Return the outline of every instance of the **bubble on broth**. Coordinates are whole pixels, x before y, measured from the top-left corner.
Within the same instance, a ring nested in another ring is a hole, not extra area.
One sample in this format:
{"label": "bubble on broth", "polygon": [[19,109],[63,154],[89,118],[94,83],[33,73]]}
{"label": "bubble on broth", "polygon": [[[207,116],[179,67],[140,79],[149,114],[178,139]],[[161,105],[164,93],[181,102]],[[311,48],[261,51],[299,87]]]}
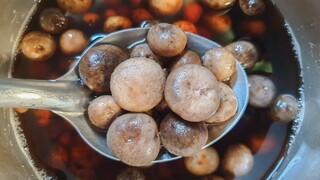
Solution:
{"label": "bubble on broth", "polygon": [[[29,163],[39,179],[53,179],[47,173],[45,169],[37,167],[35,161],[34,161],[29,149],[26,137],[24,134],[23,130],[21,127],[21,123],[17,114],[17,113],[12,110],[11,109],[10,115],[11,125],[12,125],[15,136],[15,138],[17,141],[18,145],[23,152],[27,158]],[[25,168],[24,164],[19,167],[24,168]]]}
{"label": "bubble on broth", "polygon": [[292,146],[295,141],[295,138],[298,132],[302,122],[302,118],[304,113],[303,109],[304,95],[303,76],[303,72],[301,71],[302,67],[301,58],[300,46],[298,43],[296,38],[292,32],[292,30],[290,26],[286,20],[284,26],[286,30],[288,35],[291,39],[292,50],[294,54],[294,58],[298,61],[300,75],[299,73],[300,86],[301,85],[298,89],[297,94],[298,92],[299,97],[297,97],[299,105],[299,111],[297,115],[293,120],[292,124],[291,131],[288,138],[288,150]]}
{"label": "bubble on broth", "polygon": [[[30,152],[29,146],[28,145],[27,140],[21,127],[21,123],[17,114],[17,113],[12,110],[10,110],[10,121],[15,137],[15,139],[18,144],[18,145],[27,158],[29,163],[37,176],[37,178],[42,179],[53,179],[47,173],[45,169],[37,167],[35,162]],[[17,38],[14,43],[12,52],[11,57],[13,57],[9,69],[8,77],[11,79],[14,68],[15,61],[17,60],[16,56],[20,53],[20,49],[19,46],[24,34],[27,30],[29,26],[31,19],[35,14],[38,10],[39,6],[38,6],[41,1],[42,0],[35,0],[36,3],[27,15],[23,15],[21,16],[26,17],[23,22],[21,28],[16,36]],[[19,166],[24,169],[26,169],[24,165]],[[9,142],[11,147],[12,145],[13,147],[13,142]],[[14,37],[11,37],[11,41],[14,41]],[[16,10],[13,10],[13,13],[16,14]],[[31,173],[29,175],[33,176]]]}

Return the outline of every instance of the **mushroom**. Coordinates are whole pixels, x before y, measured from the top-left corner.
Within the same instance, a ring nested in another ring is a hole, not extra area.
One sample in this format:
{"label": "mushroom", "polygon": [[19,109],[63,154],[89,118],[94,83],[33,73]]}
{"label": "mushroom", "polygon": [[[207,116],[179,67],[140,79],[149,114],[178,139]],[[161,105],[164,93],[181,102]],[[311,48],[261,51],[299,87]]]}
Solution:
{"label": "mushroom", "polygon": [[239,5],[242,11],[246,14],[250,16],[254,16],[263,14],[264,13],[266,8],[264,3],[263,0],[239,0]]}
{"label": "mushroom", "polygon": [[57,5],[62,9],[71,13],[78,14],[82,14],[88,11],[91,6],[93,2],[93,0],[57,0]]}
{"label": "mushroom", "polygon": [[188,64],[178,68],[171,72],[167,78],[165,89],[165,98],[171,110],[177,114],[184,119],[192,122],[196,122],[203,121],[211,117],[216,111],[219,105],[220,99],[218,88],[218,82],[213,74],[206,68],[202,66],[193,64]]}
{"label": "mushroom", "polygon": [[187,64],[195,64],[202,65],[201,59],[200,59],[199,55],[195,52],[191,50],[184,50],[179,56],[175,57],[173,61],[172,62],[171,66],[170,71],[172,71],[177,68]]}
{"label": "mushroom", "polygon": [[158,63],[161,67],[163,63],[163,58],[157,55],[152,51],[147,43],[143,43],[141,44],[135,45],[132,50],[130,56],[130,58],[139,57],[143,57],[151,59]]}
{"label": "mushroom", "polygon": [[92,101],[89,105],[88,110],[88,117],[92,124],[101,129],[107,129],[116,117],[122,113],[122,109],[121,108],[114,100],[112,96],[108,95],[104,95],[98,97]]}
{"label": "mushroom", "polygon": [[226,46],[225,49],[226,49],[232,53],[240,63],[244,69],[252,69],[258,60],[259,56],[259,55],[258,51],[254,44],[248,41],[245,41],[241,40],[232,43]]}
{"label": "mushroom", "polygon": [[249,104],[254,107],[260,108],[264,108],[269,106],[272,102],[274,99],[276,92],[276,88],[273,82],[268,77],[260,75],[250,75],[248,76],[249,86]]}
{"label": "mushroom", "polygon": [[57,8],[49,8],[42,11],[39,18],[39,24],[41,29],[46,32],[52,34],[60,34],[64,32],[67,28],[69,24],[68,18],[64,15],[64,13],[61,9]]}
{"label": "mushroom", "polygon": [[158,15],[161,16],[172,16],[178,13],[181,9],[183,5],[183,0],[160,0],[162,1],[156,0],[149,0],[149,3],[150,9]]}
{"label": "mushroom", "polygon": [[117,103],[124,109],[133,112],[146,112],[154,107],[162,100],[165,81],[165,74],[160,65],[154,61],[150,59],[146,58],[130,58],[119,65],[115,69],[111,76],[110,87],[112,95]]}
{"label": "mushroom", "polygon": [[272,120],[276,122],[287,123],[294,119],[297,115],[299,111],[299,101],[293,96],[289,94],[282,94],[278,96],[272,105],[269,110],[269,114]]}
{"label": "mushroom", "polygon": [[219,82],[219,86],[220,102],[219,106],[217,110],[209,119],[205,120],[206,123],[221,123],[225,122],[234,116],[237,111],[238,107],[238,101],[236,96],[231,87],[226,84],[222,82]]}
{"label": "mushroom", "polygon": [[42,32],[36,31],[32,31],[24,36],[21,42],[21,50],[24,55],[29,59],[33,61],[44,61],[49,59],[55,54],[56,50],[56,43],[51,35]]}
{"label": "mushroom", "polygon": [[236,67],[236,60],[232,53],[221,47],[222,48],[215,48],[208,51],[202,57],[203,65],[211,71],[216,77],[218,81],[225,81],[229,80],[232,75],[234,74]]}
{"label": "mushroom", "polygon": [[88,43],[88,38],[85,33],[80,30],[76,29],[71,29],[69,30],[68,30],[61,35],[59,41],[60,48],[63,53],[70,55],[74,55],[79,54],[87,47]]}
{"label": "mushroom", "polygon": [[165,23],[159,23],[159,24],[152,26],[149,31],[147,35],[147,42],[149,45],[152,51],[161,56],[166,57],[172,57],[180,54],[185,49],[187,42],[187,37],[185,33],[181,29],[176,26]]}
{"label": "mushroom", "polygon": [[216,149],[212,147],[208,147],[204,149],[203,149],[197,153],[191,156],[187,157],[184,158],[184,163],[187,170],[191,173],[195,175],[200,176],[208,175],[212,173],[217,170],[219,163],[219,155]]}
{"label": "mushroom", "polygon": [[115,32],[113,31],[124,29],[130,28],[132,27],[132,23],[131,20],[124,16],[120,16],[116,15],[115,16],[111,16],[107,18],[104,22],[103,27],[103,31],[106,33]]}
{"label": "mushroom", "polygon": [[184,156],[184,157],[193,155],[201,150],[206,143],[208,138],[208,131],[206,125],[202,122],[192,122],[186,121],[182,119],[178,116],[170,112],[160,123],[160,135],[161,141],[164,147],[170,152],[175,155],[180,156]]}
{"label": "mushroom", "polygon": [[236,0],[202,0],[200,1],[204,3],[204,4],[212,9],[217,10],[221,10],[229,8],[233,6]]}
{"label": "mushroom", "polygon": [[235,177],[242,176],[246,175],[252,168],[253,167],[254,159],[252,154],[250,150],[246,145],[242,144],[236,144],[228,147],[222,161],[222,169],[226,172]]}
{"label": "mushroom", "polygon": [[104,45],[95,46],[89,49],[83,56],[80,62],[79,66],[79,70],[80,76],[86,86],[93,91],[99,93],[110,93],[110,79],[111,75],[114,70],[120,63],[129,58],[129,54],[124,50],[117,46],[113,45],[103,44]]}
{"label": "mushroom", "polygon": [[158,133],[158,129],[157,125],[155,121],[151,116],[141,113],[129,113],[121,116],[117,118],[111,125],[108,130],[107,135],[107,143],[113,154],[123,162],[129,165],[134,166],[145,166],[150,165],[153,160],[155,160],[160,150],[160,139]]}

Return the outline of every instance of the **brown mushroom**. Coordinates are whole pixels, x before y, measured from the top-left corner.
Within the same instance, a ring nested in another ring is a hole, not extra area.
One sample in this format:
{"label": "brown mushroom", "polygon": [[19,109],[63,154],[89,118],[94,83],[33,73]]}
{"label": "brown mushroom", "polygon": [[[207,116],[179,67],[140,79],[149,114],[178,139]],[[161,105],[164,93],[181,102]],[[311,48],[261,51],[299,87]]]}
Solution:
{"label": "brown mushroom", "polygon": [[258,60],[259,56],[258,50],[257,49],[254,44],[248,41],[236,41],[226,46],[225,49],[226,49],[232,53],[240,63],[244,69],[252,69]]}
{"label": "brown mushroom", "polygon": [[51,35],[42,32],[36,31],[34,31],[29,33],[24,36],[21,42],[21,50],[24,55],[29,59],[33,61],[44,61],[49,59],[55,54],[56,48],[56,43]]}
{"label": "brown mushroom", "polygon": [[178,116],[170,112],[161,122],[160,127],[160,135],[161,141],[164,147],[170,152],[175,155],[180,156],[184,156],[184,157],[193,155],[201,150],[206,143],[208,138],[208,132],[207,128],[203,122],[192,122],[186,121],[182,119]]}
{"label": "brown mushroom", "polygon": [[253,156],[250,150],[246,145],[242,144],[236,144],[228,147],[226,152],[222,161],[222,167],[224,171],[225,171],[232,176],[236,177],[245,175],[252,169],[254,161]]}
{"label": "brown mushroom", "polygon": [[80,30],[76,29],[72,29],[65,31],[60,37],[59,42],[60,48],[63,53],[70,55],[74,55],[79,54],[87,47],[88,43],[88,38],[85,33]]}
{"label": "brown mushroom", "polygon": [[220,99],[218,88],[218,82],[213,74],[206,68],[202,66],[193,64],[187,64],[176,69],[170,73],[167,79],[165,87],[165,98],[171,110],[173,111],[181,117],[186,120],[194,122],[197,122],[205,120],[212,116],[216,111],[219,105]]}
{"label": "brown mushroom", "polygon": [[82,14],[88,11],[91,6],[93,2],[93,0],[57,0],[57,3],[60,8],[71,13],[78,14]]}
{"label": "brown mushroom", "polygon": [[149,31],[147,35],[147,42],[149,45],[152,51],[161,56],[166,57],[172,57],[178,55],[185,49],[187,42],[187,37],[185,33],[181,29],[176,26],[170,24],[164,23],[159,23],[159,24],[152,26]]}
{"label": "brown mushroom", "polygon": [[263,0],[239,0],[239,5],[242,11],[246,14],[250,16],[254,16],[263,14],[264,13],[266,8],[264,3]]}
{"label": "brown mushroom", "polygon": [[202,65],[201,59],[200,59],[199,55],[195,52],[191,50],[185,50],[183,53],[173,59],[171,66],[170,71],[172,71],[177,68],[187,64],[195,64]]}
{"label": "brown mushroom", "polygon": [[107,133],[107,143],[113,154],[123,162],[129,165],[134,166],[145,166],[150,165],[152,161],[156,159],[160,149],[160,139],[158,133],[158,128],[156,123],[154,119],[148,115],[140,113],[129,113],[121,116],[116,119],[111,125]]}
{"label": "brown mushroom", "polygon": [[236,0],[201,0],[201,2],[207,6],[215,10],[221,10],[229,8],[233,6]]}
{"label": "brown mushroom", "polygon": [[189,172],[198,176],[201,176],[210,174],[217,170],[219,163],[219,155],[216,149],[212,147],[208,147],[204,149],[203,149],[197,153],[191,156],[187,157],[184,158],[184,163],[186,167],[186,168]]}
{"label": "brown mushroom", "polygon": [[160,64],[161,67],[163,63],[163,58],[157,55],[152,51],[147,43],[143,43],[141,44],[135,45],[132,50],[130,56],[130,58],[139,57],[143,57],[151,59]]}
{"label": "brown mushroom", "polygon": [[129,54],[124,50],[117,46],[113,45],[104,44],[104,45],[95,46],[91,48],[84,54],[80,62],[79,66],[79,70],[80,76],[86,86],[93,91],[99,93],[110,93],[110,78],[113,71],[120,63],[129,58]]}
{"label": "brown mushroom", "polygon": [[156,0],[149,0],[149,5],[151,10],[157,14],[159,16],[172,16],[178,13],[181,9],[183,5],[183,0],[160,0],[162,1]]}
{"label": "brown mushroom", "polygon": [[260,75],[250,75],[248,76],[249,86],[249,105],[254,106],[252,107],[263,108],[267,107],[271,104],[274,99],[276,92],[276,88],[273,82],[273,81],[266,76]]}
{"label": "brown mushroom", "polygon": [[114,71],[111,76],[110,87],[112,95],[117,103],[124,109],[133,112],[146,112],[154,107],[162,100],[165,81],[165,74],[160,65],[154,61],[150,59],[146,58],[131,58],[118,65]]}
{"label": "brown mushroom", "polygon": [[60,34],[64,32],[67,28],[69,24],[69,21],[62,10],[58,8],[49,8],[42,11],[39,18],[39,24],[41,29],[46,32],[52,34]]}
{"label": "brown mushroom", "polygon": [[103,27],[103,31],[106,33],[115,32],[113,31],[124,29],[130,28],[132,27],[132,23],[131,20],[124,16],[120,16],[116,15],[115,16],[111,16],[107,18],[104,22]]}
{"label": "brown mushroom", "polygon": [[215,48],[208,51],[202,57],[203,65],[211,71],[216,77],[218,81],[228,81],[233,74],[234,74],[236,67],[236,60],[233,54],[221,47],[222,48]]}
{"label": "brown mushroom", "polygon": [[226,84],[222,82],[219,82],[219,86],[220,102],[219,106],[217,110],[209,119],[205,120],[206,123],[213,123],[218,124],[216,123],[221,123],[225,122],[234,116],[237,111],[238,107],[238,101],[236,96],[231,87]]}
{"label": "brown mushroom", "polygon": [[299,112],[299,102],[294,96],[287,94],[280,94],[273,103],[269,110],[269,114],[272,120],[276,122],[287,123],[294,119],[297,115]]}
{"label": "brown mushroom", "polygon": [[98,97],[91,102],[88,107],[88,115],[89,119],[92,123],[92,124],[101,129],[106,129],[110,126],[114,119],[122,113],[122,109],[121,108],[114,100],[112,96],[108,95],[104,95]]}

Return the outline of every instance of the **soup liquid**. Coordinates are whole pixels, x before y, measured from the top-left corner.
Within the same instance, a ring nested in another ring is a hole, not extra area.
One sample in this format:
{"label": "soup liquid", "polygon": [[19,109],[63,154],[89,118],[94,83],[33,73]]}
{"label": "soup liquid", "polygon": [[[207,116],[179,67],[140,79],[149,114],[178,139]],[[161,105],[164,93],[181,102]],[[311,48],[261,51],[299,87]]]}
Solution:
{"label": "soup liquid", "polygon": [[[85,144],[71,125],[58,116],[48,111],[42,110],[28,110],[25,114],[19,114],[21,126],[26,136],[30,151],[38,167],[47,171],[48,175],[60,179],[114,179],[129,167],[123,163],[110,160],[98,154]],[[264,74],[271,78],[277,88],[277,94],[288,93],[300,98],[299,90],[301,86],[300,67],[293,50],[292,38],[286,29],[284,19],[270,1],[266,1],[266,11],[263,16],[255,17],[248,17],[242,13],[237,2],[228,13],[232,19],[233,25],[233,32],[226,35],[212,38],[223,45],[239,39],[247,39],[257,44],[261,51],[260,60],[272,63],[272,73],[260,72],[254,72]],[[243,179],[258,179],[267,177],[281,156],[288,139],[292,124],[280,124],[274,123],[267,117],[267,109],[256,109],[248,106],[244,116],[233,130],[212,146],[218,150],[221,161],[227,147],[233,144],[242,143],[248,146],[254,155],[254,165],[252,169]],[[54,79],[64,74],[68,69],[74,58],[57,52],[53,58],[44,62],[34,62],[27,59],[21,54],[17,55],[12,76],[16,78],[43,79]],[[136,170],[148,179],[199,179],[204,178],[193,175],[185,169],[183,159],[161,164],[156,164],[149,167],[141,168]],[[70,15],[73,19],[69,28],[81,29],[89,36],[102,32],[102,21],[92,28],[80,23],[81,16]],[[56,7],[55,1],[41,1],[38,10],[32,18],[26,32],[40,30],[38,23],[39,12],[48,7]],[[265,32],[260,36],[259,29],[249,28],[255,22],[265,24]],[[97,2],[91,10],[100,14],[106,9]],[[227,178],[220,166],[214,174]],[[161,20],[167,22],[171,22],[177,19],[181,19],[181,14],[176,17]]]}

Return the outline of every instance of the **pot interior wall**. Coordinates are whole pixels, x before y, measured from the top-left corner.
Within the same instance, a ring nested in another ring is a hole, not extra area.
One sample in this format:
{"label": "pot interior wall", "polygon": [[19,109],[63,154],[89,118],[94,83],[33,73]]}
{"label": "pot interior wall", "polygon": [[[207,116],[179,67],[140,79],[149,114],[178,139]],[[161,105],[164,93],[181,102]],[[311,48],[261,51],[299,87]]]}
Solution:
{"label": "pot interior wall", "polygon": [[[0,139],[1,137],[0,146],[0,165],[1,169],[0,174],[0,179],[32,179],[44,177],[45,173],[37,170],[27,150],[26,142],[22,132],[16,117],[15,117],[10,109],[0,109],[0,117],[1,121],[0,126]],[[0,34],[1,38],[0,49],[0,78],[12,77],[11,76],[12,63],[16,53],[12,50],[17,48],[17,44],[23,32],[23,27],[26,25],[29,18],[36,8],[36,2],[31,0],[24,1],[16,0],[2,0],[0,3],[1,8],[0,15]]]}
{"label": "pot interior wall", "polygon": [[[316,1],[306,3],[301,0],[291,1],[286,0],[279,2],[275,2],[278,6],[288,22],[287,24],[277,16],[278,11],[268,13],[267,22],[271,32],[263,40],[265,45],[262,48],[271,53],[268,58],[272,60],[274,70],[278,73],[271,77],[279,88],[279,93],[289,91],[304,100],[303,108],[307,111],[302,113],[297,126],[294,124],[295,136],[295,140],[292,147],[285,147],[283,154],[278,157],[280,161],[275,164],[277,172],[274,168],[267,170],[275,177],[293,177],[294,171],[300,172],[308,167],[317,167],[319,161],[313,161],[313,166],[303,166],[307,162],[302,159],[302,156],[307,154],[308,159],[312,160],[315,156],[308,153],[310,151],[314,154],[318,154],[320,146],[314,138],[313,134],[317,132],[317,127],[320,127],[316,113],[320,110],[318,101],[319,97],[319,81],[316,81],[320,74],[318,61],[319,55],[318,48],[320,40],[316,35],[315,31],[320,29],[317,25],[318,19],[315,12],[320,6],[316,4]],[[12,111],[7,109],[0,109],[0,116],[3,121],[0,125],[2,141],[0,143],[0,166],[2,169],[0,176],[9,179],[16,179],[40,177],[40,173],[36,173],[36,168],[30,159],[28,151],[23,150],[24,146],[21,145],[21,141],[16,141],[17,134],[19,134],[14,126],[17,121],[12,121],[13,118]],[[5,7],[0,16],[1,27],[8,26],[8,28],[1,28],[0,31],[2,35],[3,41],[9,43],[0,43],[0,77],[11,77],[10,68],[15,55],[12,49],[16,49],[16,45],[22,32],[21,28],[27,24],[27,20],[35,8],[36,1],[5,0],[0,3]],[[296,17],[296,12],[301,12],[300,7],[307,4],[301,16]],[[305,98],[301,93],[300,89],[302,81],[306,87],[304,90]],[[316,177],[318,173],[311,173],[308,177]],[[292,31],[288,32],[285,24],[290,26]],[[300,63],[302,63],[302,68],[303,80],[301,79],[301,74]],[[304,144],[305,149],[301,150],[300,144]],[[310,17],[304,22],[304,16]],[[280,82],[288,82],[286,85]],[[298,161],[302,165],[296,165]],[[288,135],[287,143],[290,140]],[[291,38],[294,34],[295,38]],[[288,170],[287,165],[290,165]],[[299,51],[292,51],[296,49]]]}

